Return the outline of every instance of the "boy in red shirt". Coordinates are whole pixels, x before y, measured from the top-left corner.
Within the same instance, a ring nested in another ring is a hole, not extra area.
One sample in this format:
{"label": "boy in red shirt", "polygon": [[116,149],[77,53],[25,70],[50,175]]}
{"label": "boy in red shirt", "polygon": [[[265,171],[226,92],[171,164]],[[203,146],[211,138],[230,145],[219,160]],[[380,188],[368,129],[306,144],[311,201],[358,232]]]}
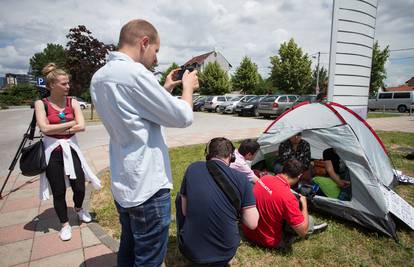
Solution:
{"label": "boy in red shirt", "polygon": [[[285,164],[282,173],[275,176],[264,176],[254,186],[253,191],[256,198],[256,206],[259,212],[260,217],[258,226],[255,230],[251,230],[244,226],[241,226],[246,237],[253,242],[261,246],[268,247],[284,247],[290,244],[294,240],[290,231],[284,227],[284,221],[293,229],[295,233],[301,237],[305,237],[307,234],[311,234],[315,230],[320,230],[326,228],[327,224],[314,225],[314,221],[312,217],[308,215],[307,202],[306,198],[301,195],[298,201],[295,195],[291,192],[290,187],[298,183],[303,170],[303,166],[297,159],[292,159]],[[299,202],[301,203],[300,209]]]}

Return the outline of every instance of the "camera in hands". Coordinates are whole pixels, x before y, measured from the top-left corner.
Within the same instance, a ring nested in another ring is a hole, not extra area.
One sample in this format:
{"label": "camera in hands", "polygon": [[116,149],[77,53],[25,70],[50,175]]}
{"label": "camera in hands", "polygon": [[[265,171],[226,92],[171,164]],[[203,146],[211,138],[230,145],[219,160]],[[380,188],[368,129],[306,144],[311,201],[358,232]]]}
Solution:
{"label": "camera in hands", "polygon": [[187,69],[190,72],[194,71],[196,68],[192,65],[186,66],[182,65],[184,66],[181,66],[179,70],[175,73],[174,78],[174,80],[182,80],[183,76],[183,75]]}

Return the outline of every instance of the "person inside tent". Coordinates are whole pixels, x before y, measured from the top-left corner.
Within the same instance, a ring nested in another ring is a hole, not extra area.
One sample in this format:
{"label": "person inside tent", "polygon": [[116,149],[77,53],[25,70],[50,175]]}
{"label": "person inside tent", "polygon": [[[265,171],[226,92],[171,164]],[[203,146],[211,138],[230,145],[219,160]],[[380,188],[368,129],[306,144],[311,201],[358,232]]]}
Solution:
{"label": "person inside tent", "polygon": [[327,180],[325,177],[314,177],[313,182],[320,185],[322,191],[325,195],[329,197],[336,198],[347,201],[351,199],[350,173],[348,168],[340,157],[339,157],[334,148],[329,148],[323,151],[323,159],[327,176],[331,178]]}
{"label": "person inside tent", "polygon": [[311,155],[310,144],[306,141],[302,139],[302,133],[300,132],[285,141],[280,144],[278,153],[280,157],[276,161],[274,168],[275,174],[280,174],[283,170],[283,166],[291,159],[295,159],[302,163],[304,167],[304,171],[302,177],[302,182],[309,183],[312,181],[313,173],[311,163]]}

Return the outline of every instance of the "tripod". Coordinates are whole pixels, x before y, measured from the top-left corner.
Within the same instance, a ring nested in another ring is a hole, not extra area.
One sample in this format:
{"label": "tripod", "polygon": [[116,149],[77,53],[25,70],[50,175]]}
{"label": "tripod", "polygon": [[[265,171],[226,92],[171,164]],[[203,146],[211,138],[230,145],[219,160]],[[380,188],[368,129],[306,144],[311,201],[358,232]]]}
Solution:
{"label": "tripod", "polygon": [[14,169],[17,162],[21,155],[22,151],[22,150],[25,146],[27,141],[28,140],[32,141],[35,138],[40,138],[40,136],[35,137],[34,134],[35,134],[36,124],[36,120],[35,111],[33,114],[32,120],[26,132],[24,133],[23,138],[12,161],[9,168],[8,167],[9,172],[1,188],[0,193],[0,199],[4,198],[3,197],[2,193],[9,179],[11,174]]}

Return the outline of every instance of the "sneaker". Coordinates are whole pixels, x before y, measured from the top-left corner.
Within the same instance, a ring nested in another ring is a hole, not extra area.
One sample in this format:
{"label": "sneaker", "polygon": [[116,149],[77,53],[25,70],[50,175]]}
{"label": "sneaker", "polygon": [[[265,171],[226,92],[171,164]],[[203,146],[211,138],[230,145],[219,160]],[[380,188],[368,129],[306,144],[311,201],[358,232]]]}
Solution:
{"label": "sneaker", "polygon": [[326,230],[326,229],[328,225],[327,223],[322,223],[320,224],[315,224],[313,229],[315,233],[316,232],[321,232],[325,230]]}
{"label": "sneaker", "polygon": [[72,235],[72,230],[70,225],[68,224],[64,225],[60,231],[60,235],[59,235],[61,240],[63,241],[67,241],[71,239]]}
{"label": "sneaker", "polygon": [[88,223],[92,221],[91,215],[86,211],[83,209],[81,209],[81,210],[77,212],[79,219],[80,220],[86,223]]}

